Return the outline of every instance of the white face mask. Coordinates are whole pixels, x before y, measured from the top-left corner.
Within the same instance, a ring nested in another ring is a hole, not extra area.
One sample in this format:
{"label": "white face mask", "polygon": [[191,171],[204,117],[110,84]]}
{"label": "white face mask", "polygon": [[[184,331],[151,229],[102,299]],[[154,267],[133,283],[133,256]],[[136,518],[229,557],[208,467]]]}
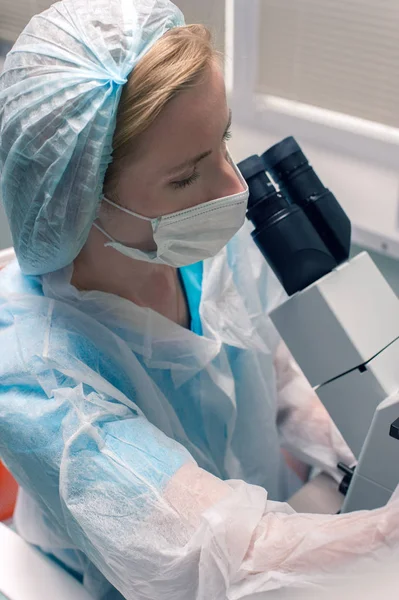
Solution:
{"label": "white face mask", "polygon": [[214,256],[222,249],[244,224],[249,192],[247,185],[236,165],[231,161],[232,166],[244,187],[244,191],[230,196],[203,203],[191,208],[153,219],[137,214],[112,202],[104,197],[105,201],[120,210],[128,214],[151,223],[157,250],[153,251],[144,251],[129,247],[115,240],[96,223],[93,225],[111,241],[104,245],[110,247],[131,258],[156,264],[165,264],[177,268],[192,264]]}

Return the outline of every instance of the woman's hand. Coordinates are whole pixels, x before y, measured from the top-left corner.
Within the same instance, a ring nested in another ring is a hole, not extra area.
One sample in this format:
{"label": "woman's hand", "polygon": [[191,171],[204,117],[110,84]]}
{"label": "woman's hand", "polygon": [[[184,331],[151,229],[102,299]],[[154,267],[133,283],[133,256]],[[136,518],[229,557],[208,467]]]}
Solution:
{"label": "woman's hand", "polygon": [[277,350],[274,361],[278,399],[278,410],[277,421],[282,445],[291,456],[295,456],[295,469],[300,466],[296,461],[320,468],[338,481],[342,480],[342,475],[337,468],[338,463],[342,462],[350,466],[354,465],[356,460],[326,409],[312,388],[292,356],[285,344],[281,342]]}
{"label": "woman's hand", "polygon": [[295,457],[286,449],[282,449],[282,453],[284,457],[286,463],[293,472],[297,475],[300,480],[304,482],[304,483],[308,481],[310,473],[310,467],[306,464]]}

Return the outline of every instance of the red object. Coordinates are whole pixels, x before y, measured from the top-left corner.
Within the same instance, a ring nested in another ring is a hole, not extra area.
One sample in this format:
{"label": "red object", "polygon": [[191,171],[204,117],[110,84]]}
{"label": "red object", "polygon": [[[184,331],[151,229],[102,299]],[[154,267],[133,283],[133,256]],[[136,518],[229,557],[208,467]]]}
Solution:
{"label": "red object", "polygon": [[12,517],[14,510],[16,501],[18,485],[11,475],[0,461],[0,521],[4,521],[9,519]]}

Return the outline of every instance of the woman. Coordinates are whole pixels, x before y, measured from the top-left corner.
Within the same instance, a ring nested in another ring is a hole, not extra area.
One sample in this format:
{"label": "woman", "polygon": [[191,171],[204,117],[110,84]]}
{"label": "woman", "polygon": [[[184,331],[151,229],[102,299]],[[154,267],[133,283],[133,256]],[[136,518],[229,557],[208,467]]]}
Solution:
{"label": "woman", "polygon": [[[1,338],[0,454],[22,487],[15,524],[24,538],[54,556],[82,580],[96,598],[123,596],[128,599],[202,599],[243,598],[247,593],[322,581],[327,570],[398,538],[399,502],[378,511],[340,516],[298,515],[282,503],[299,485],[299,480],[282,456],[281,444],[311,465],[318,465],[334,474],[338,460],[353,461],[351,454],[271,326],[267,313],[282,297],[281,290],[252,242],[244,222],[248,190],[227,151],[230,121],[221,69],[204,27],[185,27],[181,13],[168,0],[65,0],[32,20],[7,58],[0,88],[0,138],[1,192],[6,208],[18,261],[1,274],[0,334]],[[302,464],[290,458],[289,463],[298,471]]]}

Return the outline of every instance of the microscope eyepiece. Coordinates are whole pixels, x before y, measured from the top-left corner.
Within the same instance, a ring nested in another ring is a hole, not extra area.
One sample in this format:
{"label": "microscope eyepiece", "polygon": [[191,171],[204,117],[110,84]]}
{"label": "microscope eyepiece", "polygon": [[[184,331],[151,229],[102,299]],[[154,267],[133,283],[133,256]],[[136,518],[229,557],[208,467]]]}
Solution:
{"label": "microscope eyepiece", "polygon": [[288,137],[272,147],[261,156],[265,169],[270,173],[290,202],[301,206],[338,264],[342,263],[349,258],[351,239],[351,222],[334,196],[323,184],[309,163],[307,158],[299,145],[293,137]]}
{"label": "microscope eyepiece", "polygon": [[265,167],[272,173],[276,173],[280,177],[285,174],[293,173],[296,169],[304,164],[309,164],[299,145],[291,135],[273,146],[262,155],[262,161]]}
{"label": "microscope eyepiece", "polygon": [[247,216],[254,226],[252,237],[289,295],[303,289],[330,271],[336,266],[336,262],[331,255],[315,229],[300,206],[290,203],[283,193],[279,192],[267,174],[262,160],[256,154],[238,164],[241,172],[248,185],[249,193]]}
{"label": "microscope eyepiece", "polygon": [[243,176],[247,183],[249,189],[248,210],[247,215],[248,219],[254,222],[257,226],[266,221],[287,208],[289,204],[285,197],[278,193],[273,183],[267,174],[264,167],[263,162],[259,156],[254,155],[241,162],[238,166]]}

